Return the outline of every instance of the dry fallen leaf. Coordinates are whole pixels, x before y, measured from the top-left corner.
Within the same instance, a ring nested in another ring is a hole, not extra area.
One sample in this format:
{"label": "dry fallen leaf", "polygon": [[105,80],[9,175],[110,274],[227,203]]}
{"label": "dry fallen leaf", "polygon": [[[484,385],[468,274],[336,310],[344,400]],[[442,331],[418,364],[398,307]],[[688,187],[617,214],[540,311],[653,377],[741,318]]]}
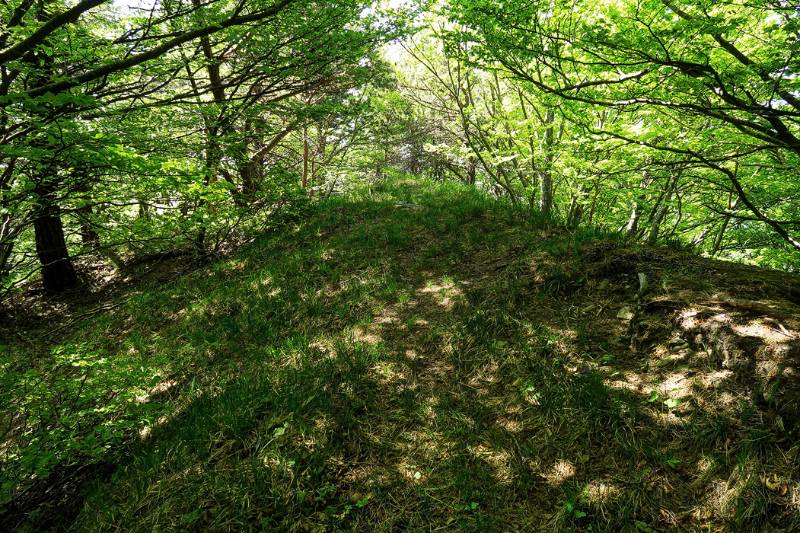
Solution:
{"label": "dry fallen leaf", "polygon": [[762,480],[766,487],[771,491],[779,493],[780,495],[784,495],[788,492],[788,488],[786,484],[782,482],[780,478],[774,473],[769,476],[763,476]]}

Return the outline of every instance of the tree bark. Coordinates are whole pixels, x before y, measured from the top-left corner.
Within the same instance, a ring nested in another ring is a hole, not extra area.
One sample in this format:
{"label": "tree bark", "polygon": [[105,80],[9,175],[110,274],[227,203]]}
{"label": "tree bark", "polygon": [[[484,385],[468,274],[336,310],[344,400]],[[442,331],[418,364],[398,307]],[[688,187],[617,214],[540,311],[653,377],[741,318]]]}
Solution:
{"label": "tree bark", "polygon": [[[730,214],[725,214],[722,223],[714,238],[711,251],[711,256],[716,256],[721,249],[725,234],[732,218]],[[728,203],[728,210],[731,211],[735,208],[738,203],[739,199],[738,197],[734,198],[730,197]]]}
{"label": "tree bark", "polygon": [[661,199],[653,216],[650,227],[647,240],[647,244],[655,244],[658,238],[661,225],[669,209],[669,203],[676,188],[681,172],[680,170],[675,170],[668,180],[667,187]]}
{"label": "tree bark", "polygon": [[309,162],[309,148],[308,129],[307,125],[303,130],[303,165],[301,181],[301,185],[303,189],[306,189],[308,184]]}
{"label": "tree bark", "polygon": [[584,195],[583,187],[579,186],[577,191],[572,196],[570,206],[567,217],[567,226],[570,228],[577,228],[580,224],[584,210],[581,202]]}
{"label": "tree bark", "polygon": [[94,250],[100,246],[100,238],[98,233],[92,223],[93,208],[89,202],[91,198],[89,194],[90,190],[89,182],[89,178],[87,174],[76,175],[77,183],[74,190],[87,195],[84,199],[88,203],[80,207],[75,210],[79,223],[79,234],[83,245]]}
{"label": "tree bark", "polygon": [[468,159],[467,170],[467,183],[470,185],[475,185],[476,181],[477,167],[476,160],[471,157]]}
{"label": "tree bark", "polygon": [[9,263],[13,251],[14,243],[13,239],[6,242],[0,242],[0,281],[2,281],[9,272]]}
{"label": "tree bark", "polygon": [[42,267],[42,276],[44,287],[47,291],[56,293],[63,292],[76,286],[78,281],[77,276],[69,255],[59,209],[46,198],[42,198],[44,203],[34,221],[36,252]]}
{"label": "tree bark", "polygon": [[638,200],[635,200],[633,206],[630,217],[625,229],[625,232],[628,237],[634,237],[638,232],[639,226],[639,222],[641,215],[641,206]]}
{"label": "tree bark", "polygon": [[540,209],[543,215],[549,216],[552,210],[553,204],[553,188],[552,173],[554,134],[554,125],[555,115],[553,110],[550,107],[546,112],[545,121],[546,127],[544,135],[544,167],[541,172],[540,189]]}
{"label": "tree bark", "polygon": [[83,244],[93,249],[98,247],[100,243],[99,235],[92,225],[88,222],[82,222],[80,228],[80,234]]}

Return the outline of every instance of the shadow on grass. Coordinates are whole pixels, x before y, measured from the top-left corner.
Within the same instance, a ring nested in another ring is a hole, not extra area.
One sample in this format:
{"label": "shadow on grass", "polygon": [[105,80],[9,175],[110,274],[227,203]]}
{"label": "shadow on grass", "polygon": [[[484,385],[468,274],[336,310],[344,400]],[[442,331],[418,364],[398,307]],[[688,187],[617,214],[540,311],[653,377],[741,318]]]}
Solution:
{"label": "shadow on grass", "polygon": [[[99,346],[106,354],[134,352],[142,361],[164,359],[159,382],[139,402],[157,404],[152,395],[175,389],[174,410],[152,418],[125,449],[129,453],[111,476],[89,483],[73,528],[141,530],[204,529],[357,530],[436,529],[508,530],[551,529],[651,530],[724,524],[745,529],[773,522],[785,527],[798,522],[785,481],[798,483],[791,473],[764,483],[780,455],[795,450],[744,403],[732,404],[703,392],[702,405],[667,388],[673,372],[647,354],[627,352],[626,329],[604,298],[632,302],[634,292],[617,278],[607,294],[578,279],[580,267],[563,265],[579,260],[576,246],[559,244],[543,226],[521,222],[518,215],[476,196],[421,195],[412,187],[392,192],[389,200],[334,201],[294,234],[263,241],[239,256],[187,277],[179,284],[141,295],[121,316],[93,326],[113,335]],[[691,346],[684,373],[698,372],[697,346]],[[652,347],[669,346],[669,326],[650,339]],[[26,516],[28,528],[43,524],[42,512]]]}

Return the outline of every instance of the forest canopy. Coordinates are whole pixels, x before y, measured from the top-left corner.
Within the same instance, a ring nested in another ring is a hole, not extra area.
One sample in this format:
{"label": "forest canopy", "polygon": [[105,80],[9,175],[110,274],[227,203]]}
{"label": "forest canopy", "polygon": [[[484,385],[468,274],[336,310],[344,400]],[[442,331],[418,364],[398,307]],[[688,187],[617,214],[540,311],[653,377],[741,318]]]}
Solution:
{"label": "forest canopy", "polygon": [[161,2],[24,0],[5,2],[0,10],[0,277],[4,294],[38,277],[48,292],[60,292],[78,287],[82,270],[100,262],[119,269],[138,258],[180,252],[202,258],[248,239],[279,212],[296,211],[303,201],[344,190],[350,184],[401,171],[468,183],[569,227],[589,226],[651,243],[671,242],[705,254],[791,270],[797,269],[800,246],[800,180],[796,177],[800,152],[800,16],[795,5],[781,1],[727,2],[636,1],[568,2],[456,0],[427,2],[203,0]]}

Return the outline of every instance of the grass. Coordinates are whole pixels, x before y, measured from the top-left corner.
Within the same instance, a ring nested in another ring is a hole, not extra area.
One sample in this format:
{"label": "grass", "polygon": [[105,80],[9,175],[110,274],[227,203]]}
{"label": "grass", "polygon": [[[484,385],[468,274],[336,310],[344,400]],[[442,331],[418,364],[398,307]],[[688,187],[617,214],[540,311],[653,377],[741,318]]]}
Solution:
{"label": "grass", "polygon": [[[781,402],[758,404],[753,382],[728,373],[693,341],[688,359],[671,359],[669,340],[675,329],[674,314],[708,304],[711,289],[795,309],[774,287],[798,282],[791,276],[702,260],[674,250],[634,247],[593,231],[567,233],[467,187],[395,179],[316,204],[303,219],[282,226],[233,256],[166,283],[135,287],[109,311],[84,318],[36,342],[38,330],[3,344],[3,418],[1,522],[23,530],[53,529],[143,531],[185,529],[232,530],[543,530],[618,531],[797,529],[800,525],[800,484],[797,427]],[[621,306],[636,307],[636,275],[643,270],[651,277],[655,300],[681,300],[667,312],[640,312],[644,349],[630,350],[630,324],[616,317]],[[729,311],[732,320],[750,325],[753,313]],[[793,320],[780,318],[790,334],[796,334]]]}

